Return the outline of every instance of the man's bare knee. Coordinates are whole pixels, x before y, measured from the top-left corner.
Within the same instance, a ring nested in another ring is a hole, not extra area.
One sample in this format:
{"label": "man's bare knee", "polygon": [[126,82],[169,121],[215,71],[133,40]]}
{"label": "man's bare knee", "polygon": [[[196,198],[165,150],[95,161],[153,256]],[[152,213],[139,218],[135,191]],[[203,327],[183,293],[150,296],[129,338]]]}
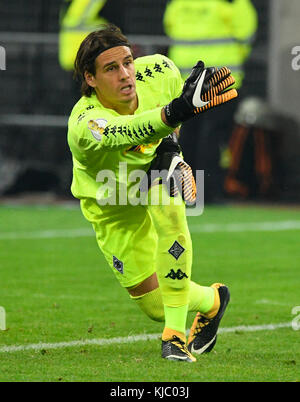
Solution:
{"label": "man's bare knee", "polygon": [[134,286],[127,289],[131,296],[135,297],[144,295],[145,294],[155,289],[159,286],[156,273],[153,273],[152,275],[137,285]]}

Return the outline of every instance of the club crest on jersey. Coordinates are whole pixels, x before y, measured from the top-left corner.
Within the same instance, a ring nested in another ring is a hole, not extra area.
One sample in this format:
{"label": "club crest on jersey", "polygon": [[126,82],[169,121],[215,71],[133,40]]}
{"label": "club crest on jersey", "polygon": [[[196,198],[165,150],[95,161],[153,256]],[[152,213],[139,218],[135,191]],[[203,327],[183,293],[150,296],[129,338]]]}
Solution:
{"label": "club crest on jersey", "polygon": [[88,123],[88,128],[91,132],[93,136],[97,141],[101,141],[104,130],[107,124],[107,120],[103,119],[96,119],[92,120],[89,120]]}

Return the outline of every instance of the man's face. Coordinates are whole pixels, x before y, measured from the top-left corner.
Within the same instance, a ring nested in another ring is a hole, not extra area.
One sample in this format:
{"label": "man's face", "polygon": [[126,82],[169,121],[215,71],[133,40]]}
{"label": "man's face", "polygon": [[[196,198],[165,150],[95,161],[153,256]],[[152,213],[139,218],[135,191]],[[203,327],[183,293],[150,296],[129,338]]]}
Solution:
{"label": "man's face", "polygon": [[131,109],[138,106],[137,105],[135,69],[133,59],[130,49],[126,46],[118,46],[107,50],[102,53],[96,58],[95,63],[96,71],[94,76],[91,74],[86,72],[85,76],[87,83],[95,89],[98,98],[103,105],[104,106],[126,114],[128,113],[127,108]]}

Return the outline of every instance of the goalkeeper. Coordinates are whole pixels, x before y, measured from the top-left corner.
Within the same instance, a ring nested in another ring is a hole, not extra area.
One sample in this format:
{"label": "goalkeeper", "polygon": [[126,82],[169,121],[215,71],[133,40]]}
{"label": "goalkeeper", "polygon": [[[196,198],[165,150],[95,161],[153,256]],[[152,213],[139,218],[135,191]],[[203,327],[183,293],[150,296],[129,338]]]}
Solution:
{"label": "goalkeeper", "polygon": [[[90,33],[82,42],[75,61],[75,73],[81,81],[82,96],[71,112],[68,127],[68,143],[73,156],[73,171],[72,194],[79,199],[83,215],[93,226],[98,244],[112,270],[122,286],[128,290],[130,296],[151,319],[165,323],[162,333],[162,357],[171,360],[196,361],[194,355],[210,351],[215,344],[218,326],[229,300],[229,290],[225,285],[216,283],[208,287],[199,285],[191,280],[192,258],[192,244],[185,213],[185,199],[192,201],[195,191],[189,168],[182,159],[175,135],[181,123],[236,97],[236,91],[228,88],[235,82],[228,68],[206,68],[202,62],[197,62],[184,86],[178,69],[170,59],[159,54],[133,59],[130,43],[115,25],[107,25],[101,30]],[[142,170],[149,178],[151,168],[168,170],[167,182],[159,178],[150,184],[147,193],[148,197],[156,202],[140,203],[124,202],[124,189],[126,194],[131,193],[135,185],[128,178],[130,174]],[[196,315],[188,340],[185,339],[187,311],[195,311]],[[103,172],[110,172],[110,179],[105,183],[100,179]],[[120,165],[126,166],[127,176],[120,173]],[[184,191],[177,191],[182,180]],[[168,202],[158,202],[163,196]],[[183,180],[186,175],[189,181]]]}

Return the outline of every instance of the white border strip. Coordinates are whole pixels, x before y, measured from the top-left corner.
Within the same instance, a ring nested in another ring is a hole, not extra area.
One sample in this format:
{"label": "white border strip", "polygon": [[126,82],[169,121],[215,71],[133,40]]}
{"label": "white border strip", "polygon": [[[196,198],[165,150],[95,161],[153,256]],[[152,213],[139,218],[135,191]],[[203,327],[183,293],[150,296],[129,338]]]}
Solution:
{"label": "white border strip", "polygon": [[[228,232],[237,232],[260,231],[273,231],[300,230],[300,221],[276,221],[272,222],[252,222],[240,223],[218,224],[190,224],[189,226],[191,233],[205,233]],[[79,228],[75,229],[59,229],[39,231],[21,232],[0,232],[0,240],[32,239],[61,238],[73,238],[94,236],[94,231],[90,228]]]}
{"label": "white border strip", "polygon": [[[109,339],[90,339],[66,342],[52,343],[42,343],[22,345],[17,345],[5,346],[0,348],[0,353],[6,353],[21,352],[31,350],[35,351],[53,349],[58,349],[63,348],[93,345],[102,346],[116,344],[124,344],[136,342],[140,341],[155,340],[161,337],[161,333],[157,334],[146,334],[134,335],[126,337],[117,337]],[[267,324],[263,325],[245,326],[240,326],[224,328],[219,328],[218,334],[226,333],[241,332],[245,332],[266,331],[275,330],[281,328],[288,328],[292,327],[292,322],[285,322],[287,323]]]}

